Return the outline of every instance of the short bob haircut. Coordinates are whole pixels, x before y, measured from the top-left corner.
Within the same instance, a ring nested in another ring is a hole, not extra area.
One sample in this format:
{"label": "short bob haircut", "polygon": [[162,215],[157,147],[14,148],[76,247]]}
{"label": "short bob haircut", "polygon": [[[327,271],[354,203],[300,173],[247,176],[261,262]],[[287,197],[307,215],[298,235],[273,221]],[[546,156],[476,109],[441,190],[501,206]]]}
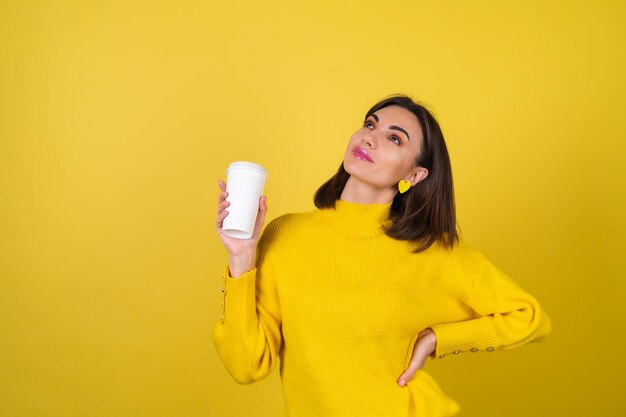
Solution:
{"label": "short bob haircut", "polygon": [[[387,235],[398,240],[407,240],[417,242],[418,246],[412,253],[422,252],[438,241],[446,248],[451,250],[459,240],[457,230],[454,193],[450,159],[441,129],[435,118],[424,106],[413,101],[412,97],[402,94],[396,94],[387,97],[375,104],[366,114],[364,120],[378,110],[387,106],[396,105],[411,111],[418,119],[423,135],[422,151],[415,161],[416,166],[428,168],[428,176],[404,193],[397,193],[392,201],[389,218],[393,222],[381,226]],[[335,201],[339,199],[350,174],[345,170],[342,162],[336,174],[317,189],[314,198],[314,203],[317,208],[335,208]]]}

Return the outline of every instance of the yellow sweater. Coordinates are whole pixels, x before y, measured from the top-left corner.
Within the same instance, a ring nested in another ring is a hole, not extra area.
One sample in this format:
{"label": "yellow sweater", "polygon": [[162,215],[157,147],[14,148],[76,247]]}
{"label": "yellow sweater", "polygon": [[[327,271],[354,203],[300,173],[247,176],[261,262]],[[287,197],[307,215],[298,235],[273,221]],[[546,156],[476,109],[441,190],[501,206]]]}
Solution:
{"label": "yellow sweater", "polygon": [[438,244],[419,254],[411,254],[415,244],[387,237],[379,227],[387,220],[391,204],[360,204],[337,200],[335,209],[315,209],[309,212],[285,214],[268,223],[259,241],[256,267],[237,278],[230,277],[228,266],[223,270],[222,315],[213,330],[213,340],[226,369],[237,383],[248,384],[265,378],[280,361],[280,372],[284,393],[286,417],[439,417],[456,415],[460,406],[444,393],[428,372],[422,368],[404,388],[397,385],[397,379],[407,367],[419,332],[429,326],[437,335],[437,347],[429,361],[451,354],[464,354],[514,348],[526,343],[546,340],[551,331],[551,321],[537,301],[478,252],[462,242],[451,251]]}

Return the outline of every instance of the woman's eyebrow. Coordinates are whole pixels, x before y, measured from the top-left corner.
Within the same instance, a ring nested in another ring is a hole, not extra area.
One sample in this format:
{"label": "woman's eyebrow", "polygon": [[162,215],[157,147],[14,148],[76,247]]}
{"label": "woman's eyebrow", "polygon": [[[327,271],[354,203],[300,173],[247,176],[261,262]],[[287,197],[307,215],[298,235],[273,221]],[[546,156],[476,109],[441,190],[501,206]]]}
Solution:
{"label": "woman's eyebrow", "polygon": [[[406,130],[398,126],[392,125],[388,127],[391,129],[396,130],[403,132],[407,137],[410,142],[410,138]],[[379,119],[377,115],[375,114],[370,115],[375,119],[378,124],[379,120]]]}

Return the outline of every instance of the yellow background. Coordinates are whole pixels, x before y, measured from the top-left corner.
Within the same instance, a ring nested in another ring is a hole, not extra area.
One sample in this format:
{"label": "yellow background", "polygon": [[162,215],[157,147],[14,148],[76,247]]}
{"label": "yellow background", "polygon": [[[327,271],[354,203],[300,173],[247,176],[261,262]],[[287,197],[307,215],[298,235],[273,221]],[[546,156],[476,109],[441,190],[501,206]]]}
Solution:
{"label": "yellow background", "polygon": [[228,256],[215,232],[218,184],[231,160],[249,160],[268,167],[268,221],[284,213],[313,209],[313,193],[338,167],[348,140],[371,105],[388,94],[405,93],[426,104],[440,121],[451,154],[461,235],[539,300],[554,321],[551,340],[506,351],[445,358],[426,365],[445,392],[460,403],[462,416],[616,416],[623,412],[625,286],[625,80],[626,10],[625,1],[391,1],[313,2],[103,1],[1,1],[0,5],[0,416],[178,416],[282,416],[283,404],[278,370],[256,385],[238,385],[228,376],[212,344],[211,330],[219,319],[221,274]]}

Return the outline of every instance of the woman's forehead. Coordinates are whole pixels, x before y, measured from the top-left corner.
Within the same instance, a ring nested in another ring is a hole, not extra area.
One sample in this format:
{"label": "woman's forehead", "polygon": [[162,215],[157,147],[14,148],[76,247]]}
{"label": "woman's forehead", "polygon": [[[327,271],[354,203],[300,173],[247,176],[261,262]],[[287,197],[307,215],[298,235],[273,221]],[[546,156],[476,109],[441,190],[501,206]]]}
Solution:
{"label": "woman's forehead", "polygon": [[410,141],[413,142],[417,139],[421,140],[422,134],[422,129],[417,116],[410,111],[399,106],[391,105],[375,111],[373,115],[377,116],[379,124],[384,127],[391,125],[397,126],[407,130],[410,137]]}

